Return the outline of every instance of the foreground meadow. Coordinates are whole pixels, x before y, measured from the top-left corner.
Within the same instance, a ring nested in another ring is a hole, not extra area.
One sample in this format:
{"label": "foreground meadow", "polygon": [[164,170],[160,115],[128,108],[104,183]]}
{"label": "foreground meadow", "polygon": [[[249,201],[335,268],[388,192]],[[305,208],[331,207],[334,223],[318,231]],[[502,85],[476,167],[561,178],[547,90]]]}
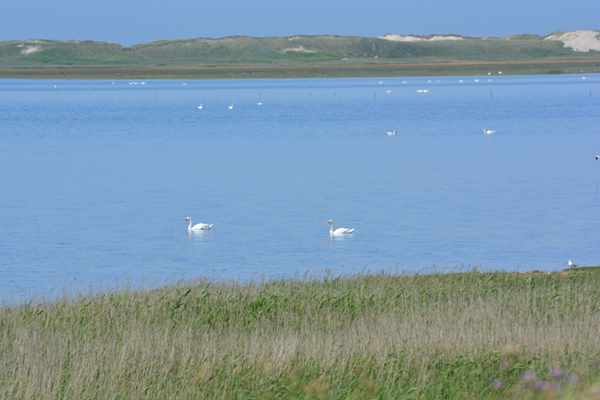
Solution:
{"label": "foreground meadow", "polygon": [[308,276],[243,283],[200,280],[144,290],[121,288],[105,293],[69,294],[57,302],[40,298],[16,304],[5,303],[0,310],[0,397],[4,399],[431,399],[525,398],[600,399],[600,271],[585,270],[562,273],[513,274],[497,272],[430,273],[413,275],[373,274],[318,278]]}

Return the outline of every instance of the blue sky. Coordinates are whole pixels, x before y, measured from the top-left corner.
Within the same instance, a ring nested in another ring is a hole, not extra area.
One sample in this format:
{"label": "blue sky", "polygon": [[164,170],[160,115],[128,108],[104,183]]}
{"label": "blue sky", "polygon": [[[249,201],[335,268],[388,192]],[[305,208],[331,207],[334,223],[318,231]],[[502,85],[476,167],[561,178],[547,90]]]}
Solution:
{"label": "blue sky", "polygon": [[0,0],[0,41],[33,39],[78,40],[91,40],[118,43],[126,46],[164,39],[181,39],[202,37],[215,38],[236,35],[243,35],[256,37],[329,34],[334,35],[354,35],[376,37],[387,33],[424,35],[450,33],[471,36],[503,36],[522,33],[545,35],[557,30],[568,31],[586,29],[600,29],[600,0],[573,0],[569,1],[545,0],[411,0],[306,0],[290,2],[278,0],[172,0],[166,1],[144,0]]}

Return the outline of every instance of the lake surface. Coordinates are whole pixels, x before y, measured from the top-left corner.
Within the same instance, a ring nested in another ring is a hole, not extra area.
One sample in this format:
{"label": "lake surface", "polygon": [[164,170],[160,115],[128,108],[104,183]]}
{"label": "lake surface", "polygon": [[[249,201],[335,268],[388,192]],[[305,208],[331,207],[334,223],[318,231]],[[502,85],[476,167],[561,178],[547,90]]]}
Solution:
{"label": "lake surface", "polygon": [[[580,265],[600,265],[600,162],[593,157],[600,153],[600,75],[528,76],[495,76],[475,77],[276,80],[160,81],[60,81],[0,80],[0,294],[47,291],[71,285],[108,287],[129,280],[135,283],[207,276],[218,279],[286,276],[364,271],[419,271],[436,267],[478,266],[496,270],[559,270],[568,259]],[[189,234],[184,219],[189,216],[196,222],[215,224],[211,231]],[[356,228],[353,236],[329,238],[329,218],[339,227]],[[483,128],[497,131],[484,136]]]}

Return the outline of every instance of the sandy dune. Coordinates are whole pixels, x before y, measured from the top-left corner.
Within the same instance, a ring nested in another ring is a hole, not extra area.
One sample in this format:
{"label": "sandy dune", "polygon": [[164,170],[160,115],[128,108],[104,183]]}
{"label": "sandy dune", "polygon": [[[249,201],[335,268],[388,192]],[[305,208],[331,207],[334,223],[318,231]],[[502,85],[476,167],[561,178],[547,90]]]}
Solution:
{"label": "sandy dune", "polygon": [[580,30],[566,33],[561,33],[550,35],[544,38],[544,40],[558,40],[563,42],[565,47],[569,47],[578,52],[587,52],[591,50],[600,51],[600,31],[596,30]]}
{"label": "sandy dune", "polygon": [[[565,47],[569,47],[578,52],[587,52],[591,50],[600,51],[600,31],[596,30],[579,30],[566,33],[558,32],[560,33],[548,35],[544,40],[555,40],[562,41]],[[389,33],[383,36],[379,36],[378,38],[392,41],[401,41],[405,42],[422,41],[447,40],[463,40],[470,37],[468,37],[457,35],[431,35],[427,36],[411,35],[401,35]],[[509,40],[509,37],[504,38]],[[469,38],[471,39],[478,39],[476,38]]]}
{"label": "sandy dune", "polygon": [[382,39],[394,41],[421,41],[444,40],[464,40],[465,38],[460,36],[454,35],[434,35],[426,36],[408,35],[386,34],[386,35],[377,37]]}

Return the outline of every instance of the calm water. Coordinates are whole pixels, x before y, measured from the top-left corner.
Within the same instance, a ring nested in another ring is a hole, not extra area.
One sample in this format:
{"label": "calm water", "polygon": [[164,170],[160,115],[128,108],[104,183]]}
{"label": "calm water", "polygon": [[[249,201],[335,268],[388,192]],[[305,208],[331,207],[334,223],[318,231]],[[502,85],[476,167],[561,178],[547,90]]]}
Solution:
{"label": "calm water", "polygon": [[[572,75],[564,76],[415,78],[381,79],[199,81],[155,81],[130,85],[128,81],[46,81],[0,80],[0,292],[41,291],[72,285],[110,286],[127,279],[163,281],[181,277],[250,278],[256,275],[276,276],[333,271],[414,271],[426,268],[471,265],[508,270],[557,270],[569,259],[579,265],[600,265],[600,162],[593,157],[600,152],[600,75]],[[354,236],[329,239],[329,218],[339,227],[356,228]],[[214,225],[212,231],[188,234],[185,217]],[[483,128],[497,130],[493,135],[483,135]],[[385,135],[397,129],[397,136]]]}

